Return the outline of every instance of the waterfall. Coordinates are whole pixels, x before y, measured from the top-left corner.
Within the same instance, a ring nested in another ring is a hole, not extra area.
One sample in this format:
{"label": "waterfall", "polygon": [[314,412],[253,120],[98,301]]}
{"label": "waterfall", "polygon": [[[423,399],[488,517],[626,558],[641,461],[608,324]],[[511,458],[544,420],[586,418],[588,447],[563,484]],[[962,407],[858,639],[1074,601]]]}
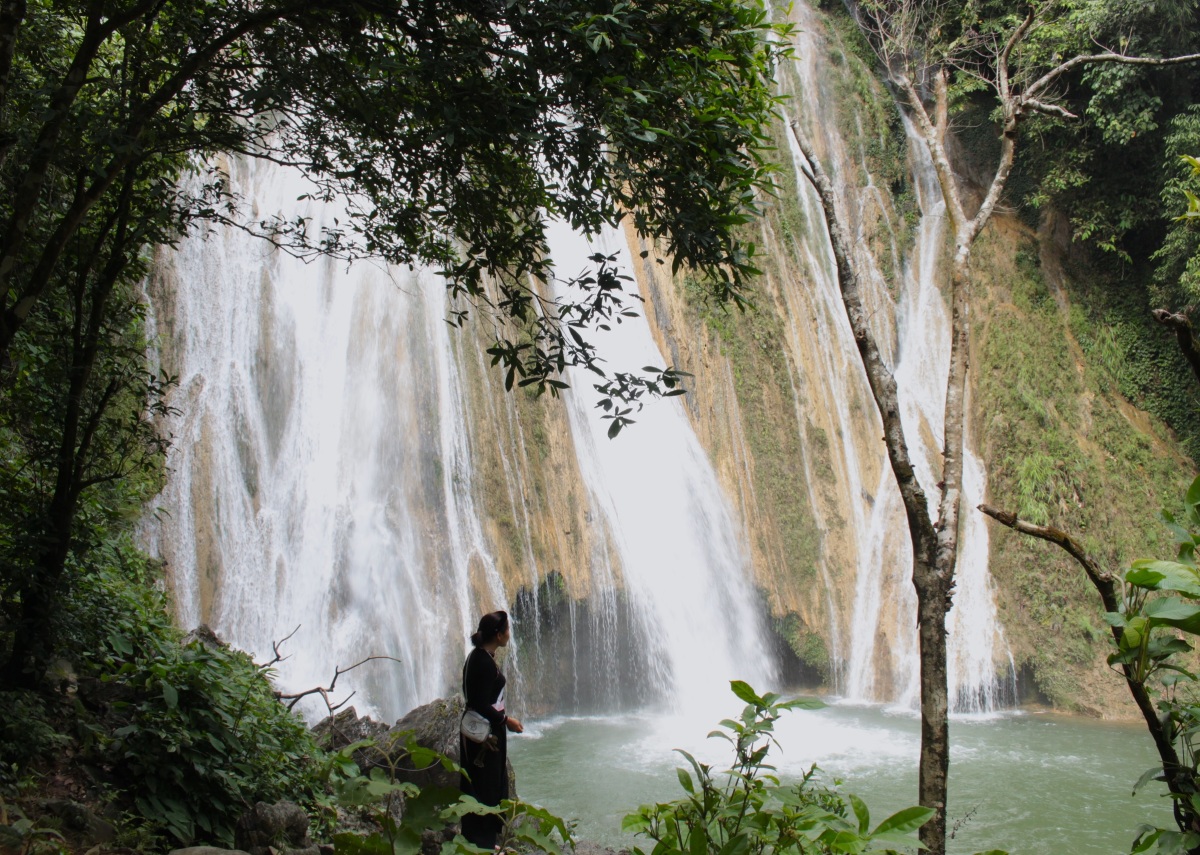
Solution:
{"label": "waterfall", "polygon": [[[839,689],[850,699],[889,701],[907,709],[917,705],[919,668],[915,626],[916,603],[910,580],[912,555],[902,504],[889,467],[874,465],[884,454],[881,423],[872,401],[867,414],[853,401],[870,398],[841,300],[818,199],[800,171],[804,157],[790,140],[802,208],[812,235],[802,242],[809,281],[788,282],[787,289],[811,288],[820,341],[822,366],[807,369],[813,373],[835,372],[856,392],[832,399],[824,415],[838,436],[861,437],[871,444],[864,450],[854,440],[841,443],[836,475],[845,480],[856,563],[848,640]],[[873,333],[896,378],[905,432],[919,480],[931,501],[930,513],[935,515],[950,338],[948,311],[938,285],[940,264],[946,242],[944,205],[925,143],[906,119],[912,172],[921,214],[913,249],[906,255],[896,299],[889,293],[886,279],[867,252],[859,253]],[[974,507],[984,499],[985,470],[973,450],[968,416],[957,584],[954,606],[949,615],[950,695],[956,711],[969,712],[992,709],[997,701],[996,658],[1009,656],[998,624],[987,564],[987,529]],[[862,209],[854,206],[875,203],[876,187],[854,188],[849,178],[856,164],[845,150],[834,116],[819,114],[823,106],[834,102],[822,88],[818,62],[823,53],[813,34],[822,28],[808,8],[796,9],[804,19],[794,69],[800,104],[816,114],[804,117],[825,149],[857,233],[851,238],[858,246],[868,245]],[[814,355],[795,337],[790,344],[801,362]],[[803,309],[795,296],[789,302],[792,315]]]}
{"label": "waterfall", "polygon": [[[151,288],[167,367],[180,378],[166,486],[156,504],[165,511],[145,524],[147,540],[168,564],[181,624],[209,621],[227,640],[265,662],[274,656],[272,645],[300,627],[281,649],[288,658],[278,664],[281,685],[293,690],[328,685],[335,672],[371,654],[396,658],[368,663],[339,679],[338,690],[359,691],[358,706],[391,717],[444,692],[457,681],[459,663],[480,602],[504,606],[504,592],[474,507],[466,414],[444,315],[444,285],[431,275],[368,263],[302,262],[237,229],[213,229],[166,252]],[[230,182],[260,217],[274,210],[313,217],[314,228],[343,215],[337,206],[294,202],[309,188],[296,173],[252,161],[232,160]]]}
{"label": "waterfall", "polygon": [[[747,581],[749,565],[740,526],[734,518],[708,458],[677,399],[652,400],[614,441],[607,437],[608,422],[600,420],[593,375],[579,368],[568,372],[572,388],[566,396],[572,434],[583,478],[593,502],[609,529],[631,605],[645,630],[644,650],[667,699],[676,709],[707,709],[728,696],[728,680],[738,678],[763,688],[775,675],[754,591]],[[586,259],[597,251],[616,258],[619,270],[634,268],[628,243],[620,232],[606,232],[590,243],[560,223],[552,223],[549,237],[558,280],[568,280],[595,265]],[[642,316],[612,324],[611,331],[592,331],[601,353],[612,355],[607,367],[613,371],[640,371],[644,365],[662,366],[663,359]]]}
{"label": "waterfall", "polygon": [[[162,253],[150,289],[167,369],[179,377],[167,484],[143,526],[145,542],[168,564],[181,624],[210,623],[222,637],[266,662],[286,635],[277,674],[286,691],[328,685],[335,672],[371,655],[387,656],[339,676],[339,698],[354,690],[359,709],[393,719],[416,705],[455,691],[466,638],[481,611],[507,607],[515,588],[536,593],[550,577],[534,555],[522,430],[510,403],[470,396],[465,372],[482,368],[476,340],[446,324],[445,284],[427,271],[327,260],[304,263],[237,229],[212,229]],[[662,702],[703,708],[736,677],[761,683],[773,673],[739,531],[709,462],[676,401],[652,405],[615,443],[604,437],[589,374],[579,374],[565,398],[575,472],[587,501],[575,523],[589,527],[588,602],[569,601],[566,637],[518,621],[507,668],[514,686],[542,708],[606,709]],[[310,217],[312,230],[346,215],[340,205],[295,201],[309,189],[298,173],[236,159],[228,164],[231,184],[259,220],[273,213]],[[502,426],[503,500],[525,542],[517,574],[502,574],[476,474],[481,453],[472,433],[482,421]],[[631,367],[663,362],[641,317],[628,320],[600,344],[604,357]],[[555,255],[563,271],[585,266],[586,243],[556,226]],[[526,685],[524,664],[554,663],[545,686]],[[606,236],[606,252],[628,252],[617,233]],[[319,702],[305,711],[323,715]]]}

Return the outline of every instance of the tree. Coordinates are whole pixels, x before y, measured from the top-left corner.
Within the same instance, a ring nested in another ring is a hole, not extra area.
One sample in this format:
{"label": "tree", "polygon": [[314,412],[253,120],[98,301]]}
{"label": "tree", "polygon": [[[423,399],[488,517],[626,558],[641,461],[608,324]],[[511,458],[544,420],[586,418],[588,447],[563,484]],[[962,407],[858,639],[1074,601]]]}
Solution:
{"label": "tree", "polygon": [[[951,311],[951,356],[946,388],[942,477],[937,486],[937,519],[931,516],[924,486],[918,482],[909,456],[893,377],[868,327],[859,289],[858,265],[833,188],[802,126],[794,120],[790,126],[808,162],[807,175],[821,198],[837,266],[842,298],[883,424],[888,458],[900,490],[913,545],[913,582],[918,601],[922,735],[919,768],[919,802],[936,813],[921,830],[921,841],[936,855],[945,852],[949,750],[946,615],[952,604],[957,556],[963,468],[964,407],[969,351],[972,247],[1004,196],[1023,124],[1036,114],[1063,121],[1079,118],[1062,104],[1062,92],[1079,69],[1104,64],[1163,66],[1200,61],[1200,54],[1160,58],[1131,55],[1117,50],[1060,54],[1046,48],[1049,39],[1061,49],[1086,43],[1074,29],[1083,23],[1069,15],[1075,4],[1058,0],[1031,3],[1022,17],[1011,15],[1005,3],[995,17],[984,19],[975,4],[962,9],[910,0],[881,0],[862,5],[862,23],[932,158],[950,226],[950,261],[946,289]],[[952,165],[947,148],[953,95],[979,90],[988,91],[1000,133],[1000,148],[990,179],[978,204],[972,204],[972,190]]]}
{"label": "tree", "polygon": [[[1178,630],[1192,636],[1200,634],[1200,606],[1182,602],[1179,593],[1193,600],[1200,596],[1200,577],[1196,569],[1195,548],[1200,541],[1200,479],[1195,480],[1186,495],[1186,515],[1178,524],[1172,515],[1164,513],[1165,520],[1176,533],[1180,549],[1176,561],[1136,560],[1127,573],[1112,572],[1091,556],[1078,539],[1059,528],[1034,524],[1011,513],[983,503],[978,510],[1013,530],[1060,547],[1080,565],[1100,597],[1116,648],[1108,663],[1118,667],[1153,740],[1161,764],[1143,777],[1139,785],[1152,778],[1166,782],[1178,831],[1176,851],[1200,852],[1200,765],[1195,739],[1200,722],[1200,707],[1195,702],[1195,677],[1176,657],[1193,649],[1191,645],[1176,634]],[[1161,829],[1145,828],[1139,838],[1146,838],[1147,846],[1162,837]]]}
{"label": "tree", "polygon": [[[736,230],[754,216],[769,173],[767,127],[776,110],[771,66],[786,50],[787,25],[773,25],[763,5],[735,0],[659,0],[600,9],[580,0],[432,0],[418,4],[370,0],[221,0],[201,4],[168,0],[0,0],[0,348],[8,504],[22,512],[5,531],[5,559],[0,571],[0,650],[8,653],[3,679],[35,679],[39,672],[39,643],[66,575],[89,540],[79,530],[79,509],[89,496],[150,461],[155,443],[142,416],[113,419],[133,399],[160,388],[163,378],[148,379],[129,334],[139,321],[132,287],[144,271],[146,246],[174,241],[197,221],[232,223],[299,255],[378,256],[396,264],[434,264],[445,275],[459,324],[474,310],[498,320],[493,355],[508,380],[555,393],[567,365],[584,365],[603,377],[616,398],[672,390],[676,374],[607,377],[586,336],[587,327],[624,311],[620,278],[608,270],[587,278],[580,303],[556,303],[542,293],[551,272],[545,218],[558,217],[589,234],[629,217],[639,235],[660,245],[676,266],[704,271],[717,299],[743,303],[755,251]],[[213,164],[219,155],[255,157],[295,166],[311,177],[316,195],[350,198],[352,218],[319,234],[303,221],[252,221]],[[616,431],[628,418],[629,407],[610,413]],[[100,426],[116,431],[100,443]]]}

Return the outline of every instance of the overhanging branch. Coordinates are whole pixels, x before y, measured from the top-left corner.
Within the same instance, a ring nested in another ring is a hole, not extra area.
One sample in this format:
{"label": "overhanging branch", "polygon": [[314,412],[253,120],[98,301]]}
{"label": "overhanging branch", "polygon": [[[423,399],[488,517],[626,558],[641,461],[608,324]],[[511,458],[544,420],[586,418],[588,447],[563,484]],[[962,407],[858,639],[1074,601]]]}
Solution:
{"label": "overhanging branch", "polygon": [[1180,313],[1172,313],[1165,309],[1158,309],[1151,312],[1156,321],[1175,333],[1180,351],[1188,362],[1196,378],[1200,382],[1200,344],[1197,340],[1190,320],[1184,315]]}

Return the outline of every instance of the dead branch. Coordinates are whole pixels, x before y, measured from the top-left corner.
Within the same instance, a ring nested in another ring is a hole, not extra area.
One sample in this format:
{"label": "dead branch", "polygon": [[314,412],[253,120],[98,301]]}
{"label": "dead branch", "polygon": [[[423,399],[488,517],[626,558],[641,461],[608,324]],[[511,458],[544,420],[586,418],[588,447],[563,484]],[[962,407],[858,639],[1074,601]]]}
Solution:
{"label": "dead branch", "polygon": [[289,711],[293,710],[295,706],[302,698],[315,694],[320,695],[325,703],[330,715],[342,707],[354,696],[354,692],[336,704],[332,702],[329,695],[335,688],[337,680],[342,674],[347,673],[373,660],[390,660],[396,662],[401,662],[398,658],[386,655],[372,655],[346,668],[336,667],[334,676],[327,687],[315,687],[296,693],[287,693],[275,692],[276,698],[282,701],[291,701],[286,705]]}
{"label": "dead branch", "polygon": [[1175,333],[1180,351],[1188,362],[1196,378],[1200,382],[1200,342],[1197,341],[1192,324],[1186,316],[1180,313],[1172,313],[1165,309],[1156,309],[1152,313],[1155,320]]}
{"label": "dead branch", "polygon": [[289,656],[284,656],[281,652],[282,645],[291,639],[299,630],[301,625],[298,625],[293,631],[279,641],[273,641],[272,644],[274,655],[273,659],[266,663],[263,667],[268,668],[291,657]]}
{"label": "dead branch", "polygon": [[1117,612],[1120,608],[1120,598],[1117,592],[1115,579],[1111,573],[1105,570],[1088,554],[1081,544],[1064,531],[1053,527],[1037,525],[1020,519],[1016,514],[997,509],[985,504],[980,504],[978,510],[1006,526],[1023,534],[1055,544],[1072,556],[1081,566],[1100,595],[1106,611]]}

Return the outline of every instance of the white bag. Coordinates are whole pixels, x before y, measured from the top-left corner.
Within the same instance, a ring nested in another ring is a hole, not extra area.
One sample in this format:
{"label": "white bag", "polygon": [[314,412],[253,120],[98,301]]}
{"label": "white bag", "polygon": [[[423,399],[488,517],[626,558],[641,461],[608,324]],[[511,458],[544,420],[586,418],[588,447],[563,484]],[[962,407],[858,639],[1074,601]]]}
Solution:
{"label": "white bag", "polygon": [[461,733],[467,739],[475,743],[483,743],[491,734],[491,723],[482,715],[474,710],[468,710],[464,713],[461,723]]}

